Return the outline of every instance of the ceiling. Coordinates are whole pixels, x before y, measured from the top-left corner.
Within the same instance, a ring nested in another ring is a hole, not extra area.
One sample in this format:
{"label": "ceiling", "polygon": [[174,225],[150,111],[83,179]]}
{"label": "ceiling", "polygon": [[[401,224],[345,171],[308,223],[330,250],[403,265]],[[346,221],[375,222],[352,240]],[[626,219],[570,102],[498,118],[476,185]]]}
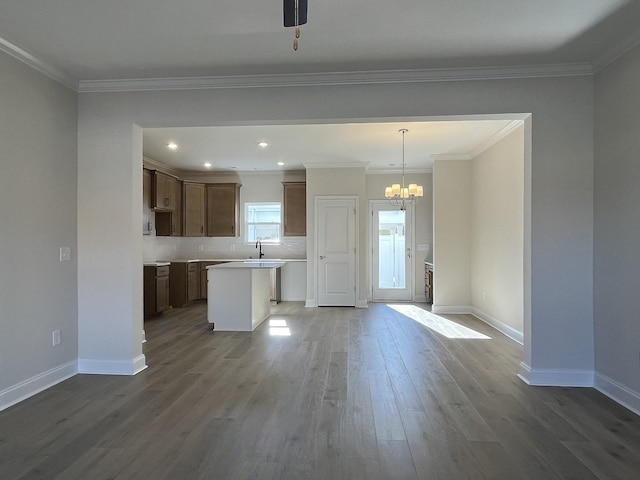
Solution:
{"label": "ceiling", "polygon": [[[144,154],[152,159],[182,172],[231,171],[253,171],[300,170],[306,167],[343,165],[364,166],[371,172],[400,171],[402,164],[402,134],[398,131],[405,127],[405,161],[407,171],[424,171],[431,168],[434,157],[469,158],[498,140],[521,122],[501,119],[495,120],[410,122],[396,123],[362,123],[276,126],[259,126],[195,128],[166,128],[144,129],[143,134]],[[178,145],[177,150],[170,150],[167,146],[172,141]],[[259,141],[269,143],[266,147],[258,146]]]}
{"label": "ceiling", "polygon": [[[366,72],[455,72],[476,68],[527,68],[531,71],[580,66],[583,73],[593,73],[640,40],[640,0],[480,0],[309,0],[309,23],[303,26],[299,51],[292,51],[293,30],[282,26],[282,0],[55,0],[1,0],[0,5],[0,48],[80,92],[93,81],[120,82],[126,89],[132,81],[207,78],[233,78],[266,75],[362,74]],[[508,120],[476,122],[429,122],[323,125],[220,127],[201,129],[151,129],[144,132],[144,153],[159,161],[183,170],[205,171],[204,161],[211,161],[212,169],[273,170],[280,168],[301,168],[301,163],[360,163],[371,169],[393,170],[401,160],[401,126],[410,130],[406,137],[406,159],[410,169],[429,168],[433,155],[467,155],[479,149],[509,125]],[[180,145],[176,152],[167,151],[166,144],[172,140]],[[271,144],[263,150],[255,145],[263,138]],[[284,167],[273,166],[279,160],[286,162]]]}
{"label": "ceiling", "polygon": [[282,26],[282,0],[54,0],[3,0],[0,4],[0,33],[5,45],[11,44],[77,80],[149,78],[319,72],[583,63],[596,64],[613,47],[625,41],[637,32],[640,7],[638,0],[375,0],[309,0],[309,23],[303,26],[299,52],[292,50],[293,30]]}

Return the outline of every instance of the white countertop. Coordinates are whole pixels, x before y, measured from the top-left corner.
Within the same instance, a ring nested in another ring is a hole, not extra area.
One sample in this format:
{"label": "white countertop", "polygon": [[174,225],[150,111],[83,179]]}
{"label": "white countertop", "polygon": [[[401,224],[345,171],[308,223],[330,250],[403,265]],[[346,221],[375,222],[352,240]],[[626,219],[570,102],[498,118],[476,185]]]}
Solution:
{"label": "white countertop", "polygon": [[277,261],[265,260],[261,261],[255,260],[257,261],[236,261],[214,265],[207,266],[206,269],[231,269],[266,269],[279,268],[285,265],[286,262],[282,261]]}
{"label": "white countertop", "polygon": [[267,262],[305,262],[308,260],[305,258],[263,258],[259,260],[258,258],[199,258],[195,259],[175,259],[170,261],[178,263],[183,262],[183,263],[200,262],[244,262],[251,261],[260,262],[258,261]]}
{"label": "white countertop", "polygon": [[144,262],[144,266],[160,267],[163,266],[170,266],[170,262],[166,261],[159,261],[155,262]]}

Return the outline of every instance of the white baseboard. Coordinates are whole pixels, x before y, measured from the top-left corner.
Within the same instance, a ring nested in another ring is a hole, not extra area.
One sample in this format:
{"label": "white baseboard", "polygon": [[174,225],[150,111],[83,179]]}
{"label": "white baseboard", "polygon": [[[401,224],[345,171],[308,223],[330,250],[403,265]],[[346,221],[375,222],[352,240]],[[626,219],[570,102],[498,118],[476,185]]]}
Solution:
{"label": "white baseboard", "polygon": [[596,372],[594,386],[596,389],[616,402],[622,405],[638,415],[640,415],[640,393],[634,391],[601,373]]}
{"label": "white baseboard", "polygon": [[87,374],[118,375],[134,375],[147,368],[145,355],[141,355],[129,361],[125,360],[82,359],[78,359],[78,373]]}
{"label": "white baseboard", "polygon": [[427,300],[425,295],[424,294],[422,295],[413,295],[412,300],[412,302],[417,303],[427,303]]}
{"label": "white baseboard", "polygon": [[432,304],[432,313],[437,314],[472,314],[472,306],[458,306],[440,305]]}
{"label": "white baseboard", "polygon": [[519,331],[508,325],[494,318],[475,308],[472,308],[472,314],[476,317],[515,341],[522,345],[523,343],[523,332]]}
{"label": "white baseboard", "polygon": [[314,299],[306,299],[305,303],[305,307],[308,308],[318,307],[316,300]]}
{"label": "white baseboard", "polygon": [[59,383],[77,374],[78,373],[77,362],[74,360],[32,377],[8,388],[0,391],[0,411],[1,411],[30,397]]}
{"label": "white baseboard", "polygon": [[357,300],[356,303],[355,307],[358,308],[368,308],[368,303],[367,299],[362,299],[364,300]]}
{"label": "white baseboard", "polygon": [[521,361],[518,377],[529,385],[536,386],[556,386],[579,387],[592,387],[594,384],[594,373],[590,370],[575,370],[553,369],[532,369],[525,363]]}

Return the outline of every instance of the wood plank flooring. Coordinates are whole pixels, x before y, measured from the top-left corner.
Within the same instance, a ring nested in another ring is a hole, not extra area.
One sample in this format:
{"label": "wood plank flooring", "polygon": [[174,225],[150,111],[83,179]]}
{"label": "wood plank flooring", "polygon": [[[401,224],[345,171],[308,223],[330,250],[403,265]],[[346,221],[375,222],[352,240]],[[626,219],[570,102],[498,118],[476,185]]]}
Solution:
{"label": "wood plank flooring", "polygon": [[408,306],[410,317],[384,304],[371,304],[369,309],[337,308],[306,308],[300,303],[285,303],[272,307],[272,319],[280,322],[272,328],[267,321],[252,333],[211,332],[206,322],[206,304],[175,310],[145,324],[147,340],[144,349],[149,368],[133,377],[79,375],[0,413],[0,479],[234,479],[581,479],[640,479],[640,418],[592,389],[528,387],[516,377],[522,347],[471,316],[432,316],[419,305]]}

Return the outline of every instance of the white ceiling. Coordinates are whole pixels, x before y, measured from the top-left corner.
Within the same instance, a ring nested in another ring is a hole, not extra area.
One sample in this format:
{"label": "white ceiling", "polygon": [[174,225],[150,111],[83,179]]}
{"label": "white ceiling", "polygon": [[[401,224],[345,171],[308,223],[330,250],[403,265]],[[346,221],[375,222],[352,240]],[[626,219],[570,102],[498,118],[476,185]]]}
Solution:
{"label": "white ceiling", "polygon": [[[0,0],[0,48],[79,91],[94,81],[117,81],[126,87],[132,80],[171,79],[257,75],[283,75],[368,72],[431,71],[483,68],[563,68],[580,66],[583,72],[593,72],[640,40],[640,0],[309,0],[309,23],[303,26],[299,51],[292,50],[293,30],[282,26],[282,0]],[[203,163],[210,160],[215,169],[270,170],[278,159],[285,162],[287,168],[299,168],[301,163],[334,162],[358,162],[372,169],[394,169],[388,164],[401,162],[401,127],[410,128],[406,138],[406,157],[409,168],[429,168],[431,155],[464,155],[477,150],[508,124],[505,120],[478,122],[440,122],[250,127],[219,127],[208,129],[156,129],[144,131],[146,155],[183,170],[204,170]],[[164,146],[170,139],[180,144],[178,152],[168,152]],[[264,137],[271,145],[260,151],[255,143]]]}
{"label": "white ceiling", "polygon": [[[328,165],[363,165],[370,171],[400,171],[402,163],[402,134],[398,131],[402,128],[409,129],[405,136],[405,161],[407,171],[424,171],[431,168],[434,156],[468,158],[499,139],[520,122],[507,120],[474,120],[389,123],[363,123],[277,126],[260,126],[193,128],[167,128],[145,129],[143,135],[145,156],[181,171],[204,172],[209,170],[270,171],[281,169],[296,170],[303,169],[307,166]],[[178,143],[178,149],[173,151],[166,147],[169,142]],[[263,148],[257,144],[264,140],[269,146]],[[284,167],[276,166],[279,161],[285,162]],[[203,167],[207,162],[211,164],[211,168]]]}
{"label": "white ceiling", "polygon": [[1,0],[0,5],[0,37],[77,80],[149,78],[246,74],[321,72],[577,63],[595,63],[611,48],[637,32],[640,15],[640,1],[629,0],[309,0],[309,21],[303,28],[299,52],[292,51],[293,30],[282,26],[282,0]]}

